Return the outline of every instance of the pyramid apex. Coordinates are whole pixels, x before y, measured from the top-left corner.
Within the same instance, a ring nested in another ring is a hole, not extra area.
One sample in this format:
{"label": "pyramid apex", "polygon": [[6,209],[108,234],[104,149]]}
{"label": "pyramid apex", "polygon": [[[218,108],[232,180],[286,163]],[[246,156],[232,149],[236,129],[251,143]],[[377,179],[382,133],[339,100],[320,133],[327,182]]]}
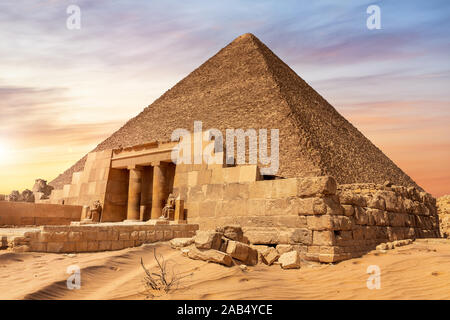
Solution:
{"label": "pyramid apex", "polygon": [[258,39],[254,34],[250,33],[247,33],[243,34],[237,37],[233,42],[235,42],[245,40],[256,40],[254,39],[258,40]]}
{"label": "pyramid apex", "polygon": [[[284,178],[322,174],[332,175],[340,183],[372,182],[382,184],[386,179],[401,186],[418,185],[399,168],[348,121],[344,118],[319,94],[302,79],[252,33],[244,33],[223,48],[132,119],[98,146],[95,151],[114,149],[119,147],[143,144],[153,141],[169,141],[172,131],[181,128],[192,128],[195,121],[202,121],[205,128],[216,128],[223,132],[230,128],[264,128],[277,129],[284,142],[279,144],[279,176]],[[71,183],[72,173],[80,171],[85,167],[85,157],[49,184],[59,188]]]}

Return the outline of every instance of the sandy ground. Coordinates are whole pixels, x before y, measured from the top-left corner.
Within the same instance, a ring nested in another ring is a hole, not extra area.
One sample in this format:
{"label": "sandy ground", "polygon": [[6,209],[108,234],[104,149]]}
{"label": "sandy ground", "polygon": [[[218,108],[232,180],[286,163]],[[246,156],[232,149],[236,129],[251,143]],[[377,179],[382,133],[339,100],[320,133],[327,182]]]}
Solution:
{"label": "sandy ground", "polygon": [[[163,255],[177,272],[194,274],[182,281],[179,288],[171,293],[161,295],[156,299],[450,299],[450,240],[440,239],[422,239],[412,244],[382,253],[373,251],[360,258],[342,262],[334,265],[304,264],[300,270],[281,270],[278,265],[271,266],[259,265],[244,271],[237,266],[228,268],[215,264],[192,260],[182,256],[180,252],[169,247],[167,243],[151,245],[111,252],[89,253],[72,255],[37,253],[12,253],[0,250],[0,299],[148,299],[143,282],[144,272],[140,265],[141,256],[149,269],[154,270],[153,248],[157,248],[157,252]],[[81,270],[81,290],[67,290],[66,281],[69,276],[66,272],[69,265],[78,265]],[[369,276],[366,272],[368,265],[378,265],[381,270],[381,289],[368,290],[366,283]]]}

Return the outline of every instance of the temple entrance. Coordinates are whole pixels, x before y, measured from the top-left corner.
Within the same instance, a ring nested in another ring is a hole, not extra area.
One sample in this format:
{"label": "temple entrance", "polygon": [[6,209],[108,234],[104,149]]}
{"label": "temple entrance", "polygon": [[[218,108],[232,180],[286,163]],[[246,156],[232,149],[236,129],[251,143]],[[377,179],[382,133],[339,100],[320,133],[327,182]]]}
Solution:
{"label": "temple entrance", "polygon": [[170,162],[157,161],[159,162],[152,162],[150,166],[135,166],[129,167],[129,182],[128,193],[127,212],[126,221],[146,221],[150,219],[158,219],[162,215],[162,211],[169,195],[173,190],[173,185],[175,173],[175,165]]}

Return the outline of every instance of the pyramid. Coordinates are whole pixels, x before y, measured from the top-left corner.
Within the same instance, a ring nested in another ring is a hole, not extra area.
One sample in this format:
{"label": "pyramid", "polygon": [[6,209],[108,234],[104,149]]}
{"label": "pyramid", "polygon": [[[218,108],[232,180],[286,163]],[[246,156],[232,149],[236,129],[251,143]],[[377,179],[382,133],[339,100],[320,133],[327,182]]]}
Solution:
{"label": "pyramid", "polygon": [[[183,128],[193,131],[193,121],[202,120],[204,129],[216,128],[225,133],[226,128],[243,129],[279,129],[280,145],[278,177],[298,177],[316,175],[332,175],[340,184],[369,182],[381,184],[388,180],[398,185],[418,187],[416,183],[386,156],[319,94],[302,79],[257,38],[251,34],[245,34],[238,37],[169,90],[121,128],[97,146],[93,151],[125,147],[146,143],[150,141],[168,141],[174,129]],[[71,181],[72,173],[83,170],[86,156],[50,183],[55,188],[60,189]]]}

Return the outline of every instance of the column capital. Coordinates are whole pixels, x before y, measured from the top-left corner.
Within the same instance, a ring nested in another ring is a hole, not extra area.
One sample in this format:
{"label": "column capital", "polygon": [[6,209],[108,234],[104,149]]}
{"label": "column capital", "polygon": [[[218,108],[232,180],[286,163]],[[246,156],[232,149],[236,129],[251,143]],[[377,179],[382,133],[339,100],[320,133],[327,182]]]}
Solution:
{"label": "column capital", "polygon": [[161,164],[161,161],[155,161],[150,163],[152,164],[150,165],[155,166],[161,166],[162,162]]}

